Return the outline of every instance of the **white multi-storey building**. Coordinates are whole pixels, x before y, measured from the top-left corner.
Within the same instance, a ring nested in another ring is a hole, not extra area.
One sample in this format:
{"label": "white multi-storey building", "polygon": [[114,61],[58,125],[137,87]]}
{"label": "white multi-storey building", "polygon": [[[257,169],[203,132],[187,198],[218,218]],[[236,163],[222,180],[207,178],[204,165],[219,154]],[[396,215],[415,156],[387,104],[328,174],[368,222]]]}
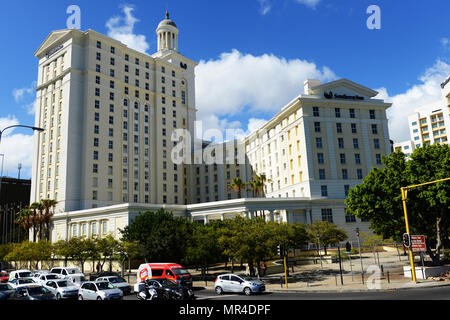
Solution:
{"label": "white multi-storey building", "polygon": [[[175,163],[172,159],[172,133],[181,128],[194,137],[196,113],[195,102],[195,62],[180,54],[178,43],[179,29],[167,15],[156,30],[158,51],[151,55],[140,53],[115,40],[93,31],[65,30],[52,32],[35,54],[39,59],[36,125],[45,129],[45,133],[35,137],[31,202],[50,197],[58,201],[53,220],[52,241],[71,237],[112,234],[118,238],[121,230],[140,212],[162,208],[195,221],[205,222],[240,215],[251,217],[259,214],[276,221],[311,223],[316,220],[331,221],[348,231],[350,239],[355,239],[355,227],[368,232],[368,224],[346,214],[344,201],[350,189],[360,182],[373,167],[381,167],[381,155],[391,153],[386,114],[390,104],[376,98],[376,91],[346,79],[321,84],[317,79],[304,82],[304,92],[285,106],[269,121],[253,133],[238,141],[215,145],[214,153],[225,156],[217,163]],[[248,189],[238,193],[230,189],[232,178],[239,177],[246,183],[256,174],[264,174],[267,178],[264,193],[256,199]],[[187,147],[193,161],[198,150],[207,151],[210,143],[193,139]],[[242,151],[243,157],[234,157]]]}
{"label": "white multi-storey building", "polygon": [[399,149],[408,156],[416,148],[436,143],[440,143],[449,144],[448,133],[450,129],[450,77],[441,84],[442,94],[442,99],[435,102],[415,109],[413,113],[408,116],[408,121],[411,139],[407,141],[396,143],[394,145],[395,151]]}

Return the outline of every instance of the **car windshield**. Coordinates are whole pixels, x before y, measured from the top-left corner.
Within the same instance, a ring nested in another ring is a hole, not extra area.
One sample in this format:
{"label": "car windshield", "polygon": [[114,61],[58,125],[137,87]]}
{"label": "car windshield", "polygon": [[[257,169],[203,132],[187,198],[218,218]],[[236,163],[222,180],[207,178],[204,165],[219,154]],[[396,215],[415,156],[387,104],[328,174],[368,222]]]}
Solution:
{"label": "car windshield", "polygon": [[69,268],[67,269],[66,269],[69,274],[74,274],[81,273],[79,269],[75,268]]}
{"label": "car windshield", "polygon": [[169,279],[160,279],[160,283],[164,286],[166,286],[170,288],[176,287],[178,285],[175,282]]}
{"label": "car windshield", "polygon": [[111,277],[110,279],[109,277],[109,282],[114,283],[122,283],[126,282],[123,278],[119,277]]}
{"label": "car windshield", "polygon": [[176,269],[172,269],[172,270],[175,274],[176,275],[185,275],[190,273],[185,269],[183,268],[178,268]]}
{"label": "car windshield", "polygon": [[32,279],[19,279],[19,284],[27,284],[34,283],[36,282]]}
{"label": "car windshield", "polygon": [[20,272],[19,275],[20,278],[32,277],[34,275],[30,272]]}
{"label": "car windshield", "polygon": [[34,295],[45,294],[49,292],[49,290],[44,287],[40,287],[41,286],[37,287],[32,287],[28,288],[28,291],[29,295],[33,296]]}
{"label": "car windshield", "polygon": [[13,287],[8,284],[0,284],[0,291],[13,290]]}
{"label": "car windshield", "polygon": [[255,279],[249,276],[241,276],[244,280],[249,281],[257,281],[257,279]]}
{"label": "car windshield", "polygon": [[97,286],[99,290],[114,289],[114,287],[111,283],[107,282],[101,282],[97,283]]}
{"label": "car windshield", "polygon": [[73,286],[73,283],[69,281],[58,281],[57,283],[58,287],[64,287]]}

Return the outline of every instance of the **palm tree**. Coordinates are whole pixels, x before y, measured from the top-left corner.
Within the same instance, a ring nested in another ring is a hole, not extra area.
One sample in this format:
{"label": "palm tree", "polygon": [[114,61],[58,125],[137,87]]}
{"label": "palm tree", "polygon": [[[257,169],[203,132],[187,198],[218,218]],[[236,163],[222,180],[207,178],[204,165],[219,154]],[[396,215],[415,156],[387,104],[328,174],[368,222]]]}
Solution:
{"label": "palm tree", "polygon": [[246,185],[247,184],[243,182],[241,178],[236,178],[238,177],[234,178],[233,177],[231,184],[230,182],[229,188],[237,192],[238,193],[238,197],[240,198],[242,197],[241,194],[242,191],[245,187]]}
{"label": "palm tree", "polygon": [[[29,231],[29,229],[33,226],[32,215],[32,211],[29,209],[31,208],[22,208],[17,214],[17,219],[14,221],[22,228],[23,228],[26,233],[27,235]],[[28,238],[28,237],[29,236],[25,237]]]}
{"label": "palm tree", "polygon": [[43,209],[42,222],[45,226],[45,237],[48,242],[50,239],[50,227],[51,219],[53,215],[53,213],[50,209],[54,208],[56,206],[57,202],[56,200],[50,199],[42,199],[41,202]]}
{"label": "palm tree", "polygon": [[250,189],[253,193],[253,195],[255,198],[258,197],[259,189],[258,180],[257,182],[256,176],[254,176],[251,181],[250,180],[247,184],[250,188]]}
{"label": "palm tree", "polygon": [[33,242],[37,242],[36,241],[38,233],[40,235],[41,233],[42,225],[40,217],[42,210],[42,204],[39,202],[34,202],[30,205],[29,209],[30,209],[32,213],[30,217],[31,223],[33,230]]}

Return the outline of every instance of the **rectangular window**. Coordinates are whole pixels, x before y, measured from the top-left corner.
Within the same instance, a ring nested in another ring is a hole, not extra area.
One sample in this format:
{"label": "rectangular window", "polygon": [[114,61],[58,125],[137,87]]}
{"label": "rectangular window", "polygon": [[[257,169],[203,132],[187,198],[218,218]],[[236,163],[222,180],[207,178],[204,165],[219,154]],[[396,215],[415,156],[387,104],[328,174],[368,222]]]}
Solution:
{"label": "rectangular window", "polygon": [[316,147],[318,148],[322,148],[323,146],[322,139],[323,138],[320,137],[316,138]]}
{"label": "rectangular window", "polygon": [[380,149],[380,144],[379,139],[374,139],[374,148],[376,149]]}
{"label": "rectangular window", "polygon": [[320,180],[324,180],[326,179],[325,170],[326,169],[319,169],[319,178]]}
{"label": "rectangular window", "polygon": [[335,108],[335,116],[336,118],[340,118],[341,116],[340,108]]}
{"label": "rectangular window", "polygon": [[338,147],[342,149],[343,147],[344,149],[344,139],[342,138],[338,138]]}
{"label": "rectangular window", "polygon": [[318,117],[320,116],[319,109],[318,107],[313,107],[313,115],[314,117]]}
{"label": "rectangular window", "polygon": [[355,164],[361,164],[361,161],[360,154],[355,154]]}
{"label": "rectangular window", "polygon": [[341,164],[345,164],[346,162],[346,157],[345,153],[341,153],[340,156],[340,162]]}
{"label": "rectangular window", "polygon": [[323,153],[318,153],[317,155],[318,163],[320,164],[324,164],[324,157]]}
{"label": "rectangular window", "polygon": [[376,119],[375,112],[375,110],[369,110],[370,119]]}
{"label": "rectangular window", "polygon": [[336,123],[336,129],[337,133],[342,133],[343,132],[342,129],[342,124],[340,123]]}
{"label": "rectangular window", "polygon": [[322,217],[322,221],[326,221],[332,223],[333,223],[333,219],[332,210],[331,208],[324,208],[326,209],[321,209]]}
{"label": "rectangular window", "polygon": [[357,179],[361,179],[359,180],[363,179],[362,169],[357,169]]}
{"label": "rectangular window", "polygon": [[314,122],[314,128],[315,132],[321,132],[320,123],[321,122]]}
{"label": "rectangular window", "polygon": [[349,109],[349,112],[350,118],[355,118],[355,109]]}
{"label": "rectangular window", "polygon": [[357,131],[356,124],[354,123],[351,124],[351,129],[352,133],[357,133]]}
{"label": "rectangular window", "polygon": [[326,185],[322,185],[321,188],[321,194],[323,197],[327,197],[328,196],[327,187]]}
{"label": "rectangular window", "polygon": [[[372,124],[371,126],[372,130],[372,134],[378,134],[377,125],[378,124]],[[416,128],[415,130],[417,130]]]}
{"label": "rectangular window", "polygon": [[378,164],[382,164],[381,154],[376,154],[376,163]]}
{"label": "rectangular window", "polygon": [[342,169],[342,179],[347,180],[348,178],[348,173],[347,169]]}
{"label": "rectangular window", "polygon": [[349,185],[344,185],[344,193],[346,197],[348,196],[350,187]]}
{"label": "rectangular window", "polygon": [[353,145],[355,149],[358,149],[359,147],[359,143],[357,138],[354,138],[353,141]]}

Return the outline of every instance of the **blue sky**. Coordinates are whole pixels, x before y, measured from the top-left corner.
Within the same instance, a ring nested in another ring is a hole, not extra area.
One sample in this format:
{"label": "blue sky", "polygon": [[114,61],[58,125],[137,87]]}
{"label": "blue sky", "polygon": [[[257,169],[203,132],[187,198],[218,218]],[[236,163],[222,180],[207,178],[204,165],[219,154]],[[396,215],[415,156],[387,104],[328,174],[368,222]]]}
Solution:
{"label": "blue sky", "polygon": [[[200,63],[197,72],[197,92],[198,118],[204,120],[209,127],[234,128],[250,131],[265,120],[269,119],[286,103],[303,91],[303,79],[313,77],[326,81],[344,77],[379,91],[380,97],[395,103],[391,111],[391,136],[396,140],[406,139],[408,134],[404,116],[416,107],[439,99],[438,83],[450,73],[450,2],[443,0],[413,1],[371,0],[236,0],[220,1],[206,0],[184,1],[179,0],[77,1],[48,0],[34,1],[17,0],[3,4],[0,14],[0,34],[4,44],[0,53],[3,75],[0,79],[0,96],[2,103],[0,110],[0,130],[10,123],[35,124],[32,109],[35,94],[32,89],[37,76],[37,60],[33,54],[51,31],[66,28],[66,8],[74,3],[81,8],[81,30],[93,29],[101,33],[113,35],[124,32],[135,37],[130,46],[146,44],[149,55],[156,50],[155,31],[167,8],[180,29],[180,50],[182,54]],[[17,163],[22,162],[24,166],[23,176],[30,176],[30,131],[14,130],[4,136],[0,149],[5,155],[5,174],[17,176]],[[365,10],[374,3],[381,8],[381,30],[369,30],[365,24],[370,15]],[[109,23],[114,16],[119,19],[116,24]]]}

